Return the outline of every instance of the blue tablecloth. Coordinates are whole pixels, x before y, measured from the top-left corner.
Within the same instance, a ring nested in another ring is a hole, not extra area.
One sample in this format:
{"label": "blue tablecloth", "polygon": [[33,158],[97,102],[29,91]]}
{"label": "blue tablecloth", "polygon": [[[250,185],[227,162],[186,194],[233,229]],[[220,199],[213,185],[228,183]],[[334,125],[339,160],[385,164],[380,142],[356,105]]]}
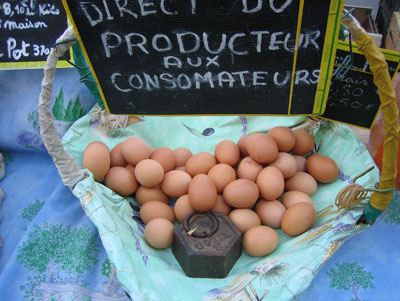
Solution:
{"label": "blue tablecloth", "polygon": [[[37,106],[43,75],[43,70],[24,70],[4,71],[0,72],[0,151],[3,156],[5,167],[5,177],[0,180],[0,186],[5,195],[0,207],[0,233],[2,240],[0,251],[0,300],[129,300],[116,279],[96,229],[83,210],[78,200],[62,182],[58,172],[44,146],[39,131]],[[400,202],[396,195],[390,206],[373,226],[346,241],[327,262],[315,277],[309,289],[300,296],[293,297],[302,300],[396,300],[400,290],[398,286],[400,259]],[[70,124],[93,107],[95,101],[84,85],[79,83],[79,75],[75,69],[58,69],[54,85],[52,110],[61,136]]]}

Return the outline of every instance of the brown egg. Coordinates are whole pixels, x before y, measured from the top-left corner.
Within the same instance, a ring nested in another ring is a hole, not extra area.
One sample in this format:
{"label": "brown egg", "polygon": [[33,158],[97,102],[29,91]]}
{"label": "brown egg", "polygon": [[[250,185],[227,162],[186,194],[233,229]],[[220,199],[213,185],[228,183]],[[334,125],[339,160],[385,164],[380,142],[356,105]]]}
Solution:
{"label": "brown egg", "polygon": [[110,153],[111,157],[111,161],[110,165],[111,167],[118,166],[124,167],[125,166],[128,164],[126,160],[124,158],[122,152],[122,143],[118,143],[120,144],[115,145],[113,149],[112,149]]}
{"label": "brown egg", "polygon": [[215,165],[216,165],[216,158],[212,154],[205,152],[201,152],[194,155],[187,160],[185,164],[185,170],[193,177],[198,174],[207,174],[210,169]]}
{"label": "brown egg", "polygon": [[116,193],[122,196],[125,196],[133,194],[136,191],[138,184],[134,176],[131,171],[130,171],[124,167],[115,166],[110,169],[105,178],[105,185]]}
{"label": "brown egg", "polygon": [[140,185],[137,190],[135,194],[136,201],[141,205],[149,201],[157,200],[158,201],[168,204],[170,200],[169,201],[169,197],[162,192],[160,186],[151,187],[147,187]]}
{"label": "brown egg", "polygon": [[157,148],[151,147],[150,147],[150,157],[154,152],[155,150],[156,152]]}
{"label": "brown egg", "polygon": [[214,150],[214,154],[216,158],[219,163],[224,163],[233,166],[239,161],[240,157],[240,152],[239,148],[237,144],[230,140],[221,140],[216,146]]}
{"label": "brown egg", "polygon": [[93,175],[95,181],[102,180],[109,170],[111,161],[110,152],[107,146],[103,143],[99,141],[95,141],[88,144],[84,151],[83,158],[83,168],[88,169]]}
{"label": "brown egg", "polygon": [[281,172],[277,167],[271,166],[267,166],[260,172],[257,178],[256,182],[260,190],[260,194],[263,199],[268,200],[276,200],[283,193],[284,189],[284,178]]}
{"label": "brown egg", "polygon": [[209,170],[208,175],[214,182],[216,186],[218,194],[219,193],[221,193],[228,184],[236,179],[236,175],[235,170],[229,165],[224,163],[220,163],[215,165]]}
{"label": "brown egg", "polygon": [[128,137],[122,144],[122,152],[123,156],[126,161],[134,166],[140,161],[146,159],[150,158],[150,149],[146,142],[141,139],[138,137]]}
{"label": "brown egg", "polygon": [[242,209],[247,208],[251,208],[255,204],[258,199],[259,195],[259,189],[257,185],[253,181],[246,179],[237,179],[226,186],[223,192],[223,196],[226,203],[231,206],[235,208],[240,208]]}
{"label": "brown egg", "polygon": [[282,204],[287,208],[288,208],[298,203],[303,202],[307,203],[313,206],[314,206],[314,204],[310,196],[307,194],[303,192],[299,191],[289,191],[287,192],[286,192],[282,195],[281,200]]}
{"label": "brown egg", "polygon": [[313,150],[314,146],[314,137],[307,131],[303,129],[297,129],[299,130],[294,130],[293,132],[296,138],[296,142],[294,147],[292,150],[293,153],[299,155],[303,155],[307,154]]}
{"label": "brown egg", "polygon": [[237,174],[238,178],[248,179],[254,182],[256,182],[257,177],[263,168],[263,166],[249,156],[248,156],[244,158],[240,161],[240,162],[237,169]]}
{"label": "brown egg", "polygon": [[167,248],[172,245],[173,240],[173,236],[175,228],[173,224],[169,220],[162,218],[157,218],[152,220],[146,225],[144,233],[145,238],[148,244],[154,248],[159,249],[163,249]]}
{"label": "brown egg", "polygon": [[187,194],[186,194],[184,195],[183,195],[176,200],[174,208],[174,213],[177,220],[181,223],[183,223],[186,217],[190,214],[195,211],[192,207],[190,203],[189,198]]}
{"label": "brown egg", "polygon": [[259,217],[253,210],[249,209],[235,209],[230,212],[229,217],[238,230],[243,234],[244,233],[249,229],[255,226],[257,226],[261,225],[261,221]]}
{"label": "brown egg", "polygon": [[133,165],[129,164],[128,164],[124,167],[126,168],[130,171],[135,175],[135,168]]}
{"label": "brown egg", "polygon": [[217,198],[215,206],[213,207],[211,211],[218,212],[222,212],[226,214],[227,216],[231,212],[232,208],[226,203],[222,195],[217,195]]}
{"label": "brown egg", "polygon": [[279,152],[278,155],[277,159],[271,163],[270,162],[270,166],[272,166],[276,167],[280,170],[282,174],[285,179],[290,177],[292,176],[296,173],[297,169],[297,162],[295,158],[290,154],[283,152]]}
{"label": "brown egg", "polygon": [[277,247],[279,243],[279,236],[275,230],[267,226],[256,226],[249,229],[244,235],[242,244],[244,249],[249,255],[254,256],[265,256],[273,252]]}
{"label": "brown egg", "polygon": [[162,202],[158,201],[149,201],[142,205],[140,209],[140,216],[143,222],[146,224],[151,220],[155,218],[164,218],[168,220],[173,223],[175,219],[175,217],[173,209],[168,205]]}
{"label": "brown egg", "polygon": [[177,170],[186,171],[185,168],[185,166],[179,166],[174,169]]}
{"label": "brown egg", "polygon": [[305,193],[309,195],[310,196],[314,194],[317,190],[318,186],[316,180],[309,174],[305,172],[296,172],[293,176],[285,180],[285,189],[288,191],[300,191]]}
{"label": "brown egg", "polygon": [[315,210],[313,206],[307,203],[298,203],[293,205],[288,208],[283,216],[281,224],[281,228],[283,232],[290,236],[296,236],[301,234],[305,232],[311,228],[315,220],[316,215]]}
{"label": "brown egg", "polygon": [[306,167],[307,171],[319,182],[324,183],[328,183],[332,182],[337,179],[339,174],[339,170],[337,165],[335,161],[328,157],[324,155],[315,154],[307,158]]}
{"label": "brown egg", "polygon": [[274,161],[278,156],[278,148],[276,143],[274,139],[266,135],[259,133],[249,135],[246,139],[246,147],[249,154],[254,160],[260,163],[270,163]]}
{"label": "brown egg", "polygon": [[184,166],[187,160],[193,155],[191,151],[188,149],[184,147],[181,147],[174,150],[176,166],[179,167]]}
{"label": "brown egg", "polygon": [[296,159],[297,165],[297,171],[305,172],[306,170],[306,158],[303,156],[298,155],[294,155],[292,156]]}
{"label": "brown egg", "polygon": [[246,138],[248,137],[247,135],[242,135],[237,143],[238,147],[239,147],[240,153],[242,157],[246,157],[250,155],[249,154],[246,147]]}
{"label": "brown egg", "polygon": [[150,158],[157,161],[161,164],[163,168],[165,173],[169,172],[169,171],[174,169],[176,165],[175,153],[169,148],[167,147],[161,147],[157,149],[151,154]]}
{"label": "brown egg", "polygon": [[289,128],[282,126],[277,126],[268,131],[267,135],[273,138],[277,144],[279,152],[289,152],[294,147],[296,140],[295,136],[292,130]]}
{"label": "brown egg", "polygon": [[190,203],[193,208],[198,211],[202,212],[206,212],[211,210],[215,206],[217,197],[217,190],[215,185],[212,179],[208,176],[204,174],[195,175],[189,185],[188,194]]}
{"label": "brown egg", "polygon": [[179,197],[183,195],[188,193],[188,187],[192,180],[192,178],[187,172],[178,170],[171,170],[165,174],[164,178],[161,184],[161,188],[163,192],[167,195],[171,197]]}
{"label": "brown egg", "polygon": [[260,218],[262,224],[268,226],[272,228],[280,228],[281,224],[282,217],[286,210],[285,206],[280,202],[276,200],[269,201],[265,200],[259,200],[256,205],[255,210],[255,211]]}
{"label": "brown egg", "polygon": [[135,176],[138,182],[142,185],[148,187],[152,187],[156,186],[160,184],[164,177],[164,170],[162,166],[158,161],[151,159],[145,159],[138,162],[135,168]]}

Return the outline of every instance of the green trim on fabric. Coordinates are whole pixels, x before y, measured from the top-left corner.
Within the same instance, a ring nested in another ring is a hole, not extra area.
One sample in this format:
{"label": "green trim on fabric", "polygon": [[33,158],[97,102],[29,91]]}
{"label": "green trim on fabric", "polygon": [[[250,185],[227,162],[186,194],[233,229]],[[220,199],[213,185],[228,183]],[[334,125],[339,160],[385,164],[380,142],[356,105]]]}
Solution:
{"label": "green trim on fabric", "polygon": [[370,203],[367,203],[369,204],[365,207],[364,214],[366,218],[366,222],[369,223],[373,223],[380,215],[383,211],[372,207]]}

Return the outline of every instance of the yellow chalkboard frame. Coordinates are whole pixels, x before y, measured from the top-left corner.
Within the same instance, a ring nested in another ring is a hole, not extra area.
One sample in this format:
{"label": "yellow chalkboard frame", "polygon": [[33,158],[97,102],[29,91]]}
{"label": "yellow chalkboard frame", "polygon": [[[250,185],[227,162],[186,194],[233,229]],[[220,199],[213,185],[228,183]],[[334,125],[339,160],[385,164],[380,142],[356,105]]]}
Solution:
{"label": "yellow chalkboard frame", "polygon": [[[329,90],[336,50],[339,33],[340,23],[340,19],[343,14],[344,0],[332,0],[330,5],[323,50],[320,68],[321,72],[319,82],[317,86],[314,102],[313,112],[309,114],[290,114],[292,102],[294,86],[294,71],[292,73],[288,109],[288,115],[293,116],[299,116],[320,115],[324,112]],[[68,19],[72,24],[75,33],[89,67],[95,80],[102,100],[105,108],[108,113],[111,113],[97,76],[77,27],[74,20],[69,6],[66,0],[62,0],[62,3],[66,11]],[[301,30],[303,9],[305,0],[300,0],[297,26],[296,33],[296,45],[298,45]],[[292,71],[296,70],[298,47],[296,47],[293,60]],[[251,116],[286,116],[281,114],[245,114]],[[233,114],[205,114],[209,116],[230,116]],[[192,114],[189,116],[203,116],[203,114]],[[126,114],[129,116],[140,116],[135,114]],[[176,116],[174,115],[154,115],[157,116]]]}
{"label": "yellow chalkboard frame", "polygon": [[313,115],[321,115],[325,111],[326,103],[328,97],[331,80],[335,58],[339,34],[340,24],[341,18],[343,14],[344,1],[339,0],[331,1],[331,5],[328,18],[327,30],[322,57],[320,82],[319,81],[314,102]]}

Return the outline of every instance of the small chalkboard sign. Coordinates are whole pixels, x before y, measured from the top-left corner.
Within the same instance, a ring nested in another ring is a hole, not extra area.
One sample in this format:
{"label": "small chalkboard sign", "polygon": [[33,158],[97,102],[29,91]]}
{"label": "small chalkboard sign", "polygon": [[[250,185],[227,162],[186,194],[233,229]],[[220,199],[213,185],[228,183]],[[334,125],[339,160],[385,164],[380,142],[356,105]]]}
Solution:
{"label": "small chalkboard sign", "polygon": [[89,64],[99,85],[99,90],[108,111],[114,114],[161,115],[284,114],[320,114],[329,86],[344,0],[333,1],[303,0],[244,0],[240,1],[222,0],[185,0],[179,1],[149,0],[116,1],[112,0],[62,0],[79,38]]}
{"label": "small chalkboard sign", "polygon": [[[337,121],[365,128],[371,128],[378,115],[380,107],[380,101],[377,88],[373,82],[373,76],[368,63],[365,57],[357,48],[356,44],[352,44],[353,59],[352,66],[344,76],[343,78],[333,77],[331,83],[325,111],[321,118]],[[399,69],[400,53],[383,49],[381,49],[388,64],[389,73],[392,79]],[[348,43],[340,41],[337,48],[335,63],[335,68],[337,68],[348,58],[350,58],[350,47]],[[347,69],[343,69],[343,74],[346,70]]]}
{"label": "small chalkboard sign", "polygon": [[[61,0],[11,0],[7,1],[1,1],[0,6],[0,69],[31,68],[38,68],[43,67],[52,46],[68,26],[66,13],[63,8]],[[66,62],[58,64],[60,66],[69,66]],[[69,52],[66,57],[69,58]]]}

